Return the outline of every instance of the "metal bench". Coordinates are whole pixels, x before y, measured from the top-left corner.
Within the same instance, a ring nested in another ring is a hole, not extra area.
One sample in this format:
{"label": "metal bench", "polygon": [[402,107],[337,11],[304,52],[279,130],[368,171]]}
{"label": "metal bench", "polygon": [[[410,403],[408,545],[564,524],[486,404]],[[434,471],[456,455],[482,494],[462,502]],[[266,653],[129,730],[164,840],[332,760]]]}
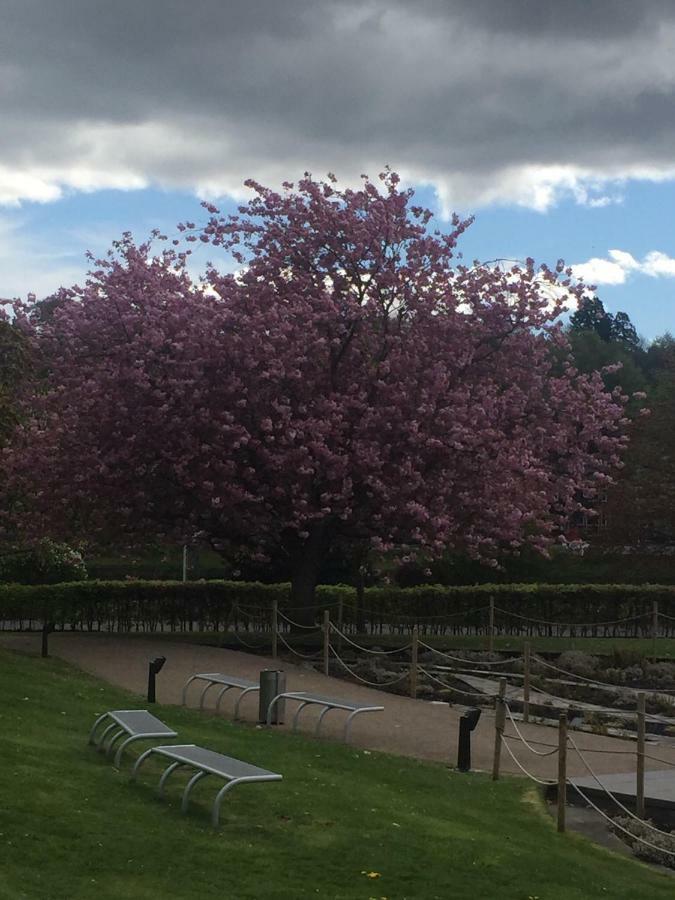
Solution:
{"label": "metal bench", "polygon": [[215,775],[226,780],[226,784],[219,790],[214,800],[212,810],[212,825],[218,827],[221,802],[226,793],[239,784],[282,780],[282,776],[238,760],[195,745],[154,746],[139,756],[133,768],[131,779],[135,780],[141,764],[154,753],[163,756],[172,761],[160,777],[158,792],[161,797],[169,775],[179,767],[188,767],[198,770],[187,783],[183,793],[181,807],[182,814],[187,811],[190,794],[194,785],[208,775]]}
{"label": "metal bench", "polygon": [[[122,754],[125,748],[135,741],[154,739],[163,739],[177,737],[177,732],[167,726],[156,717],[145,710],[115,710],[106,712],[97,719],[92,728],[89,735],[89,743],[95,745],[99,751],[106,752],[107,756],[111,755],[115,742],[124,735],[129,736],[118,746],[114,761],[115,766],[119,768]],[[100,724],[108,718],[112,720],[97,737],[96,732]],[[111,733],[107,746],[105,742],[106,738]]]}
{"label": "metal bench", "polygon": [[182,704],[186,705],[187,690],[192,681],[199,680],[208,682],[200,694],[199,708],[203,709],[206,694],[213,685],[223,685],[218,695],[216,703],[216,711],[219,711],[222,698],[227,691],[234,688],[239,689],[240,693],[234,707],[234,719],[238,718],[239,707],[242,699],[246,694],[260,690],[259,683],[221,673],[199,673],[191,676],[184,685],[182,697]]}
{"label": "metal bench", "polygon": [[344,739],[346,743],[349,739],[353,720],[357,715],[365,712],[382,711],[384,706],[367,706],[349,701],[345,701],[300,691],[290,691],[279,694],[272,699],[267,709],[266,724],[270,724],[274,706],[281,699],[295,700],[300,704],[294,715],[292,729],[296,730],[300,713],[307,705],[319,705],[323,707],[315,727],[315,734],[318,735],[325,715],[332,709],[347,710],[350,714],[347,718],[344,729]]}

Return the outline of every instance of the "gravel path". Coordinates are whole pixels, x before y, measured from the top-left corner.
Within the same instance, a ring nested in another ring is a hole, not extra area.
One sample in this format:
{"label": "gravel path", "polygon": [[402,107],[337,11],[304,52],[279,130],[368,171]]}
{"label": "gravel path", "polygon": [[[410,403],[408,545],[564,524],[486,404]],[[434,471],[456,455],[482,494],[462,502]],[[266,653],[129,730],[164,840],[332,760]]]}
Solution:
{"label": "gravel path", "polygon": [[[50,652],[89,673],[138,694],[146,694],[148,659],[164,654],[168,661],[157,679],[157,699],[160,704],[180,704],[183,686],[189,675],[199,672],[222,672],[257,681],[260,669],[274,667],[271,658],[237,651],[183,642],[99,634],[55,633],[50,636]],[[384,712],[363,714],[354,720],[352,743],[361,748],[456,764],[458,721],[464,708],[398,696],[324,675],[284,660],[277,664],[286,671],[287,690],[301,690],[385,707]],[[583,733],[572,733],[580,749],[594,749],[587,759],[599,774],[634,771],[634,742]],[[494,745],[494,714],[484,710],[472,740],[473,769],[491,771]],[[530,772],[541,778],[554,779],[557,774],[557,756],[541,757],[534,755],[520,744],[510,742],[514,753]],[[40,634],[0,634],[0,646],[25,652],[40,654]],[[557,730],[550,726],[517,724],[526,739],[553,744],[557,743]],[[340,740],[345,714],[334,710],[323,720],[322,735]],[[675,746],[663,743],[648,745],[647,752],[675,764]],[[257,720],[257,697],[253,694],[245,697],[240,708],[241,718],[253,722]],[[568,772],[570,776],[585,775],[588,771],[571,749],[568,753]],[[300,730],[309,733],[319,713],[310,707],[302,712]],[[237,692],[231,691],[224,697],[220,713],[229,717]],[[502,770],[518,774],[518,768],[503,749]],[[197,706],[201,689],[193,683],[188,698],[188,705]],[[214,688],[206,702],[214,706],[217,692]],[[648,762],[647,769],[664,769],[663,764]],[[507,733],[513,733],[513,727],[507,724]],[[168,710],[163,717],[170,721]]]}

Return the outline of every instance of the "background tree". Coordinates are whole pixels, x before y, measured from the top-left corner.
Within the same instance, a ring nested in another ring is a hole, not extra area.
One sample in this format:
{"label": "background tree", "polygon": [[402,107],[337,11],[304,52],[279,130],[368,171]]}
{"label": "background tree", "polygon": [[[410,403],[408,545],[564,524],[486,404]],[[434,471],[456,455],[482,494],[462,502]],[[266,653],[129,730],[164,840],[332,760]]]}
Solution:
{"label": "background tree", "polygon": [[625,544],[636,546],[648,543],[673,545],[675,541],[675,340],[667,334],[653,342],[645,355],[645,366],[649,380],[647,405],[650,413],[636,423],[624,471],[610,492],[607,507],[608,526],[603,539],[611,544]]}
{"label": "background tree", "polygon": [[[296,601],[310,605],[322,560],[336,543],[384,548],[401,542],[437,555],[449,548],[492,563],[497,555],[530,546],[544,553],[579,503],[607,483],[625,442],[622,397],[605,391],[599,374],[581,374],[567,357],[567,344],[542,282],[570,284],[562,267],[536,270],[533,261],[510,268],[455,265],[455,245],[469,223],[454,219],[448,235],[429,231],[430,212],[411,205],[412,192],[399,190],[396,175],[385,173],[380,189],[366,179],[360,190],[338,190],[333,179],[320,183],[308,177],[278,193],[251,182],[255,197],[233,217],[222,217],[214,206],[205,227],[181,226],[188,244],[198,240],[226,250],[241,269],[225,274],[210,265],[203,283],[190,280],[185,264],[188,248],[155,253],[125,236],[96,267],[84,287],[61,292],[48,317],[28,308],[17,320],[50,365],[49,385],[29,399],[30,419],[20,425],[3,463],[7,490],[20,489],[25,500],[22,526],[58,529],[59,534],[104,542],[124,534],[129,541],[208,539],[220,549],[257,556],[277,554],[288,561]],[[5,508],[6,519],[22,512]]]}
{"label": "background tree", "polygon": [[18,396],[21,385],[29,378],[32,364],[29,349],[29,343],[24,335],[7,317],[3,317],[0,308],[0,448],[17,423],[19,403]]}

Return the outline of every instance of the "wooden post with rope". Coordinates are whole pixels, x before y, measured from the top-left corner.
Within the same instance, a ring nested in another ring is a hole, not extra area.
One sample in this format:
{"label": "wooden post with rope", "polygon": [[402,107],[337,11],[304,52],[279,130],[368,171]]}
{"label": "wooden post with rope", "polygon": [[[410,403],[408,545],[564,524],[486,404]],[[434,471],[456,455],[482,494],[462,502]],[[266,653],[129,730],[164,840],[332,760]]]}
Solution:
{"label": "wooden post with rope", "polygon": [[506,707],[505,703],[506,683],[506,678],[501,677],[499,681],[499,692],[495,700],[495,733],[494,752],[492,777],[495,781],[499,779],[502,738],[505,725]]}
{"label": "wooden post with rope", "polygon": [[658,600],[653,600],[652,613],[652,661],[655,663],[657,659],[657,640],[659,628],[659,611]]}
{"label": "wooden post with rope", "polygon": [[557,808],[557,829],[559,833],[564,833],[566,829],[567,761],[567,740],[568,720],[566,711],[561,711],[559,718],[559,724],[558,769]]}
{"label": "wooden post with rope", "polygon": [[330,613],[328,609],[325,609],[323,619],[323,668],[325,676],[329,674],[330,648]]}
{"label": "wooden post with rope", "polygon": [[636,772],[636,813],[639,818],[643,819],[645,815],[644,784],[645,778],[645,692],[637,692],[637,749]]}
{"label": "wooden post with rope", "polygon": [[529,723],[530,681],[531,647],[530,641],[524,643],[524,670],[523,693],[523,723]]}
{"label": "wooden post with rope", "polygon": [[495,610],[494,605],[494,597],[489,597],[489,618],[488,641],[488,650],[491,654],[494,649],[494,633],[495,629],[494,620],[494,614]]}
{"label": "wooden post with rope", "polygon": [[337,626],[338,632],[336,635],[336,644],[338,652],[341,652],[342,648],[342,634],[344,626],[343,624],[344,620],[344,601],[342,597],[340,597],[338,603],[338,617]]}
{"label": "wooden post with rope", "polygon": [[417,695],[418,658],[418,626],[414,625],[412,633],[411,656],[409,679],[410,694],[411,698],[416,699]]}

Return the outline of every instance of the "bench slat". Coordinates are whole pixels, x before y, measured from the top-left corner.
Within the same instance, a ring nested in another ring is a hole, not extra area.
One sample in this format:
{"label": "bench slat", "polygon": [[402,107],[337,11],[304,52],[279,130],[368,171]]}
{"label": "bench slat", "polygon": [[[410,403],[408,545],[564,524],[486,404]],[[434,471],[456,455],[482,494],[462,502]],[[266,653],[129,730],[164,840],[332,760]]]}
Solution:
{"label": "bench slat", "polygon": [[229,685],[233,687],[248,688],[259,687],[258,683],[250,680],[227,675],[222,673],[199,673],[191,677],[200,680],[205,680],[220,684]]}
{"label": "bench slat", "polygon": [[322,704],[334,708],[352,711],[356,711],[362,709],[375,709],[371,705],[342,700],[320,695],[299,691],[301,692],[284,692],[284,699],[293,699],[309,703]]}
{"label": "bench slat", "polygon": [[172,745],[152,748],[154,752],[176,761],[191,765],[203,771],[229,779],[250,778],[255,778],[263,780],[280,780],[283,776],[261,768],[196,745]]}
{"label": "bench slat", "polygon": [[108,716],[129,734],[146,734],[153,737],[170,736],[176,736],[177,732],[170,728],[155,716],[144,710],[115,710],[108,712]]}

